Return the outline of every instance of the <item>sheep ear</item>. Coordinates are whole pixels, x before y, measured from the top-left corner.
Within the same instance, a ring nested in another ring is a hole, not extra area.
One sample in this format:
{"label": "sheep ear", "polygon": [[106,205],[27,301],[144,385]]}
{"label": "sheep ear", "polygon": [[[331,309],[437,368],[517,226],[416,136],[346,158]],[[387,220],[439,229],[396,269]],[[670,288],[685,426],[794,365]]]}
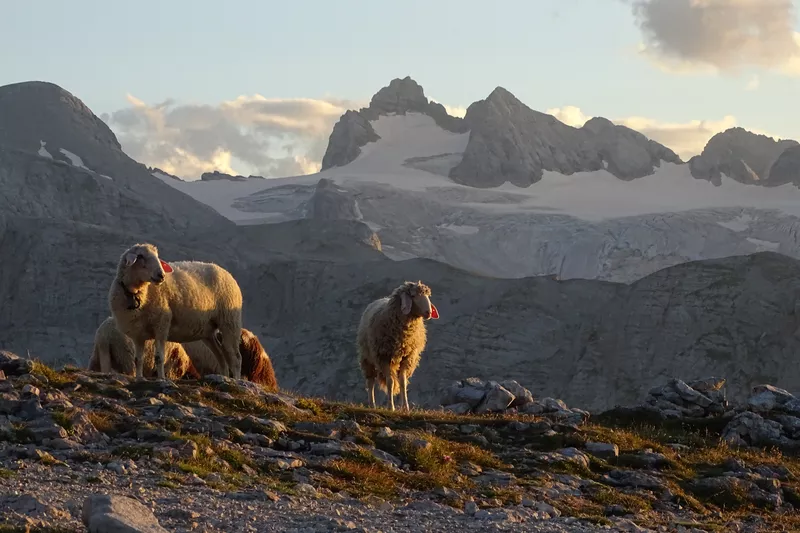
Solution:
{"label": "sheep ear", "polygon": [[401,293],[400,297],[401,299],[401,312],[406,315],[410,314],[412,303],[412,301],[409,295],[405,293]]}
{"label": "sheep ear", "polygon": [[163,269],[166,273],[170,273],[173,272],[173,268],[166,262],[162,260],[159,259],[161,265]]}
{"label": "sheep ear", "polygon": [[437,319],[439,318],[439,314],[437,309],[435,305],[431,302],[431,318],[433,319]]}
{"label": "sheep ear", "polygon": [[125,256],[125,260],[126,266],[130,266],[134,264],[139,256],[136,253],[132,252],[128,252]]}

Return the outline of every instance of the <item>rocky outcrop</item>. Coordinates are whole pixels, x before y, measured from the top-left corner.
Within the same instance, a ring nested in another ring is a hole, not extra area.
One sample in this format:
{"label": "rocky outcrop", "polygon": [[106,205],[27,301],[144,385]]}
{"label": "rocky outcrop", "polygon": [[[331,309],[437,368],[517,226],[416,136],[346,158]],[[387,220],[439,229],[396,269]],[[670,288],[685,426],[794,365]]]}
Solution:
{"label": "rocky outcrop", "polygon": [[357,111],[348,110],[335,125],[330,136],[328,145],[322,161],[321,169],[325,170],[332,167],[343,166],[355,160],[361,154],[361,147],[370,142],[376,141],[380,138],[374,130],[368,119]]}
{"label": "rocky outcrop", "polygon": [[753,387],[751,396],[736,416],[728,423],[722,434],[722,438],[729,444],[735,446],[773,446],[796,451],[800,450],[800,399],[783,389],[766,384]]}
{"label": "rocky outcrop", "polygon": [[658,409],[665,418],[680,418],[684,417],[699,418],[721,415],[727,411],[728,405],[724,389],[725,379],[711,377],[687,383],[679,379],[672,379],[666,385],[657,387],[650,390],[646,399],[645,403]]}
{"label": "rocky outcrop", "polygon": [[468,129],[462,118],[449,116],[443,105],[428,100],[422,87],[408,76],[402,79],[398,78],[392,80],[389,85],[382,88],[372,97],[369,106],[358,111],[348,110],[340,119],[334,127],[330,137],[328,147],[322,161],[322,170],[338,166],[344,166],[357,158],[365,144],[376,141],[380,138],[375,132],[370,122],[382,116],[394,114],[421,113],[430,116],[440,127],[451,132],[464,133]]}
{"label": "rocky outcrop", "polygon": [[[752,133],[740,127],[735,127],[714,135],[709,141],[701,154],[690,159],[689,164],[692,175],[696,178],[710,181],[716,185],[720,185],[723,174],[734,180],[742,183],[760,185],[772,185],[771,169],[785,150],[799,145],[795,140],[776,140],[767,136]],[[791,172],[789,165],[792,159],[784,159],[779,166],[775,184],[780,181],[787,179],[787,173]]]}
{"label": "rocky outcrop", "polygon": [[306,217],[318,220],[362,220],[363,218],[355,198],[344,190],[339,188],[334,182],[328,179],[322,178],[318,182],[313,195],[306,205]]}
{"label": "rocky outcrop", "polygon": [[450,177],[459,183],[476,187],[496,187],[507,181],[520,187],[526,187],[541,180],[544,171],[554,171],[564,174],[605,169],[619,178],[629,180],[651,175],[663,160],[676,163],[681,161],[674,152],[634,131],[622,126],[616,126],[604,119],[592,119],[579,129],[563,124],[554,117],[528,108],[507,90],[498,86],[487,98],[471,104],[464,119],[470,130],[470,139],[461,162],[451,170]]}
{"label": "rocky outcrop", "polygon": [[261,176],[251,175],[247,177],[240,175],[232,175],[224,173],[217,171],[211,172],[206,172],[202,174],[200,180],[203,181],[218,181],[222,180],[229,181],[235,181],[242,182],[247,181],[251,179],[265,179]]}
{"label": "rocky outcrop", "polygon": [[445,410],[459,414],[473,413],[477,414],[492,413],[520,413],[537,415],[559,423],[580,424],[589,419],[589,413],[580,409],[570,409],[563,401],[547,397],[539,399],[535,399],[530,391],[513,380],[499,382],[493,381],[484,381],[477,378],[469,378],[453,383],[444,393],[440,402]]}

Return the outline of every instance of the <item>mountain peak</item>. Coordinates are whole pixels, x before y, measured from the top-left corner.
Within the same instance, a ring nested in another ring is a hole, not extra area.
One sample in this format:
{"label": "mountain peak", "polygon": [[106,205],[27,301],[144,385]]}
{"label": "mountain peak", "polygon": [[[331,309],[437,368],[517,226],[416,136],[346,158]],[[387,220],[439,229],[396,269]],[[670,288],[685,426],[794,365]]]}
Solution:
{"label": "mountain peak", "polygon": [[450,116],[442,104],[428,100],[421,85],[407,75],[403,78],[395,78],[386,86],[381,88],[371,99],[369,106],[358,111],[347,110],[335,125],[329,139],[329,143],[322,162],[321,170],[348,164],[357,158],[365,144],[376,141],[380,138],[374,130],[371,123],[383,116],[396,114],[403,115],[410,112],[428,115],[443,129],[455,133],[464,133],[469,130],[463,118]]}
{"label": "mountain peak", "polygon": [[[0,144],[13,147],[25,151],[37,151],[42,140],[67,148],[70,144],[69,137],[89,137],[96,143],[115,150],[121,150],[121,146],[110,128],[91,111],[83,102],[68,91],[53,83],[40,81],[26,81],[0,87]],[[40,138],[44,131],[53,132],[62,131],[69,134],[63,139]]]}
{"label": "mountain peak", "polygon": [[773,167],[787,149],[799,145],[795,140],[777,140],[766,135],[753,133],[741,127],[733,127],[714,135],[709,141],[701,154],[692,158],[689,162],[691,173],[695,178],[708,180],[717,185],[721,184],[722,174],[741,183],[765,185],[780,184],[790,181],[795,182],[795,178],[788,180],[786,172],[798,174],[790,169],[796,165],[796,156],[781,161],[778,183],[770,179]]}
{"label": "mountain peak", "polygon": [[521,103],[516,97],[515,95],[506,89],[498,85],[489,95],[486,99],[487,102],[498,103]]}

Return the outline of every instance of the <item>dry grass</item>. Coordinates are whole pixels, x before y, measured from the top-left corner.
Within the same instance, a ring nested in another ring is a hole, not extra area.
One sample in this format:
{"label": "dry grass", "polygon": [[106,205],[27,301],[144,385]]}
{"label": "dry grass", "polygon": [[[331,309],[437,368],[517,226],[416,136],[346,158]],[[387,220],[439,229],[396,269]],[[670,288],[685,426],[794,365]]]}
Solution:
{"label": "dry grass", "polygon": [[59,387],[72,381],[67,372],[60,372],[53,369],[36,358],[33,362],[32,374],[37,374],[46,377],[49,384],[55,387]]}

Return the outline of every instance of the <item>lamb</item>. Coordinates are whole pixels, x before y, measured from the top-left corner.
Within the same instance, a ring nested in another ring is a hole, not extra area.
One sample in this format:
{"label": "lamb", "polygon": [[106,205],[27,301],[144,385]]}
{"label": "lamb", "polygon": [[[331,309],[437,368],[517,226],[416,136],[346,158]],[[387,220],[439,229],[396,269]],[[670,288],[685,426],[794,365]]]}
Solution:
{"label": "lamb", "polygon": [[135,374],[140,380],[143,376],[144,346],[146,341],[153,339],[155,346],[155,363],[158,379],[165,379],[164,361],[165,345],[167,341],[183,343],[202,340],[216,356],[225,374],[237,379],[241,377],[241,356],[239,349],[242,319],[242,294],[239,285],[228,271],[215,264],[195,261],[181,261],[171,265],[159,259],[157,246],[145,243],[132,246],[120,256],[116,276],[109,290],[109,306],[119,330],[133,341],[135,348]]}
{"label": "lamb", "polygon": [[[128,375],[134,375],[135,369],[135,350],[133,341],[120,332],[113,318],[109,316],[97,329],[94,342],[93,352],[88,365],[89,370],[107,373],[112,371]],[[166,361],[165,366],[165,376],[173,380],[188,377],[198,380],[200,376],[182,345],[177,343],[167,342],[165,346]],[[154,353],[154,341],[149,341],[145,344],[144,361],[144,376],[151,377],[155,376]]]}
{"label": "lamb", "polygon": [[431,289],[420,281],[414,282],[406,281],[392,291],[389,297],[381,298],[370,303],[363,313],[359,324],[356,341],[361,369],[365,379],[371,406],[375,408],[375,382],[387,394],[389,407],[395,411],[394,396],[401,391],[404,410],[410,410],[407,392],[408,382],[419,363],[421,354],[426,344],[426,327],[423,320],[439,318],[438,311],[430,300]]}
{"label": "lamb", "polygon": [[[242,378],[261,384],[270,389],[277,390],[278,385],[271,360],[256,335],[242,327],[239,348],[242,358]],[[221,373],[222,370],[213,354],[202,341],[185,343],[184,347],[189,357],[201,375]]]}

